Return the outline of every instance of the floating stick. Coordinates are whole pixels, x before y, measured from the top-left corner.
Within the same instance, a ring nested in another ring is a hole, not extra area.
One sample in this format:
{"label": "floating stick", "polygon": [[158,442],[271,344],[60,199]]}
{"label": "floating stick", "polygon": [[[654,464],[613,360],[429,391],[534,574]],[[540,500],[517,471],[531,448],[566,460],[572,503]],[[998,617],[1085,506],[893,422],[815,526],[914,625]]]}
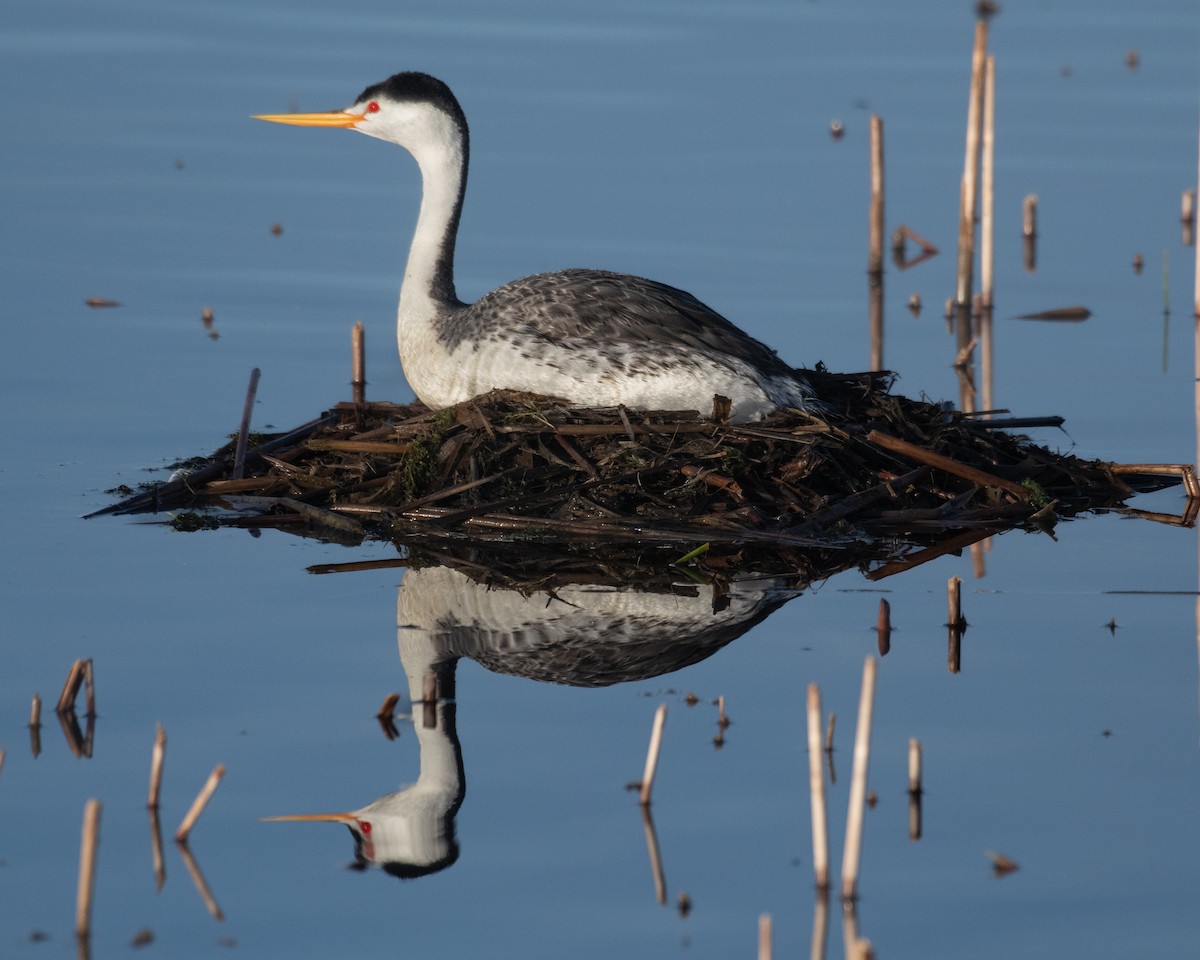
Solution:
{"label": "floating stick", "polygon": [[821,759],[821,701],[819,687],[814,683],[810,683],[807,690],[807,721],[813,852],[813,865],[817,890],[826,891],[829,885],[828,858],[828,832],[825,790]]}
{"label": "floating stick", "polygon": [[352,331],[352,382],[353,402],[357,405],[365,403],[365,337],[363,323],[359,321],[354,324]]}
{"label": "floating stick", "polygon": [[764,913],[759,916],[758,933],[758,960],[772,960],[772,919],[770,913]]}
{"label": "floating stick", "polygon": [[884,200],[883,122],[879,116],[873,114],[870,119],[870,181],[871,193],[869,217],[869,261],[868,266],[870,345],[870,370],[883,370],[884,364],[883,274]]}
{"label": "floating stick", "polygon": [[640,803],[644,806],[649,805],[661,746],[662,736],[667,710],[666,703],[659,705],[654,718],[647,756],[640,791]]}
{"label": "floating stick", "polygon": [[153,746],[147,805],[150,809],[156,811],[159,806],[159,802],[166,742],[165,730],[161,723],[157,723],[155,739]]}
{"label": "floating stick", "polygon": [[867,657],[864,663],[861,695],[856,730],[852,778],[850,787],[842,870],[842,895],[844,900],[851,901],[855,899],[861,850],[867,776],[876,674],[876,661],[874,657]]}
{"label": "floating stick", "polygon": [[90,936],[90,926],[95,874],[96,853],[99,839],[100,801],[96,799],[89,799],[85,806],[82,830],[80,864],[77,893],[76,926],[77,937],[82,941],[86,941]]}
{"label": "floating stick", "polygon": [[176,832],[175,837],[176,842],[180,844],[186,844],[189,835],[225,773],[225,768],[223,764],[218,764],[212,772]]}
{"label": "floating stick", "polygon": [[41,725],[40,721],[42,701],[39,695],[35,693],[32,699],[29,725],[32,757],[36,760],[41,751]]}
{"label": "floating stick", "polygon": [[233,465],[229,478],[235,480],[243,478],[250,423],[261,373],[260,368],[254,367],[251,373],[243,407],[242,417],[240,421]]}
{"label": "floating stick", "polygon": [[881,598],[879,604],[876,629],[877,633],[877,642],[880,655],[884,656],[890,651],[890,636],[891,632],[890,611],[890,605],[887,599]]}

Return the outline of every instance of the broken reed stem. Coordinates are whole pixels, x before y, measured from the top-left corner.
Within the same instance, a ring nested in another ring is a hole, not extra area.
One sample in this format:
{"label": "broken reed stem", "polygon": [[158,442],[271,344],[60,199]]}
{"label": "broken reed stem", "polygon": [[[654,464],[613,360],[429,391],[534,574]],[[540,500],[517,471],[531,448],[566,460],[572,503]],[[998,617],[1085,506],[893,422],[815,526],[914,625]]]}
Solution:
{"label": "broken reed stem", "polygon": [[357,405],[365,404],[365,339],[364,326],[360,320],[352,326],[352,384],[353,402]]}
{"label": "broken reed stem", "polygon": [[1039,198],[1034,194],[1029,194],[1023,199],[1022,212],[1023,255],[1025,271],[1032,273],[1036,271],[1037,208]]}
{"label": "broken reed stem", "polygon": [[40,727],[40,722],[42,702],[40,696],[35,693],[32,699],[31,705],[29,726],[32,730]]}
{"label": "broken reed stem", "polygon": [[73,711],[80,686],[82,685],[84,677],[84,659],[77,659],[72,664],[56,705],[56,712],[61,714],[69,711]]}
{"label": "broken reed stem", "polygon": [[980,486],[994,488],[1006,491],[1021,501],[1029,499],[1030,491],[1022,485],[975,468],[877,430],[873,430],[866,436],[868,441],[917,461],[966,479]]}
{"label": "broken reed stem", "polygon": [[90,937],[91,912],[94,889],[96,854],[99,839],[100,801],[94,798],[88,800],[85,806],[82,830],[80,864],[77,893],[76,924],[76,934],[79,939],[85,940]]}
{"label": "broken reed stem", "polygon": [[842,865],[842,895],[844,901],[853,901],[856,896],[857,882],[862,843],[862,837],[873,708],[877,663],[874,657],[868,656],[864,663],[861,694],[856,730],[852,778],[850,786],[844,850]]}
{"label": "broken reed stem", "polygon": [[667,710],[666,703],[659,705],[654,718],[645,766],[640,788],[640,804],[647,807],[651,801],[651,797],[661,745]]}
{"label": "broken reed stem", "polygon": [[758,960],[771,960],[773,951],[772,918],[769,913],[764,913],[759,916],[758,933]]}
{"label": "broken reed stem", "polygon": [[832,753],[836,718],[836,714],[831,712],[828,719],[824,744],[824,751],[827,753]]}
{"label": "broken reed stem", "polygon": [[868,267],[870,346],[870,370],[884,370],[883,272],[884,220],[884,178],[883,123],[878,114],[870,117],[870,184],[871,192],[869,218],[869,260]]}
{"label": "broken reed stem", "polygon": [[960,213],[955,304],[957,341],[960,350],[964,348],[971,338],[971,322],[970,313],[972,300],[975,218],[978,200],[978,176],[980,153],[980,126],[988,29],[986,21],[980,19],[976,25],[969,93],[965,157],[960,196]]}
{"label": "broken reed stem", "polygon": [[166,737],[165,730],[161,723],[157,723],[155,739],[152,749],[152,757],[147,806],[152,810],[158,810],[166,743]]}
{"label": "broken reed stem", "polygon": [[807,723],[813,854],[813,865],[817,890],[826,891],[829,885],[828,856],[828,832],[825,789],[821,755],[821,700],[819,686],[811,682],[807,689]]}
{"label": "broken reed stem", "polygon": [[922,790],[922,747],[920,741],[915,738],[910,738],[908,752],[908,790],[910,794],[920,794]]}
{"label": "broken reed stem", "polygon": [[948,579],[948,626],[956,630],[960,630],[963,623],[961,604],[961,578],[953,576]]}
{"label": "broken reed stem", "polygon": [[95,700],[94,667],[93,660],[89,658],[84,662],[83,669],[83,675],[85,688],[86,706],[86,711],[85,716],[90,720],[96,717]]}
{"label": "broken reed stem", "polygon": [[978,317],[981,358],[982,390],[982,407],[986,410],[994,409],[994,377],[993,314],[994,292],[994,205],[995,93],[995,57],[989,54],[985,61],[981,176],[982,180],[982,193],[980,239],[981,295]]}
{"label": "broken reed stem", "polygon": [[[995,113],[995,56],[989,55],[985,58],[981,174],[980,246],[981,292],[985,309],[992,307],[994,286],[994,167]],[[991,405],[985,402],[985,409],[991,409]]]}
{"label": "broken reed stem", "polygon": [[216,789],[225,773],[225,768],[223,764],[218,764],[212,772],[176,832],[175,837],[176,842],[182,844],[186,843],[189,835]]}
{"label": "broken reed stem", "polygon": [[256,366],[251,373],[242,412],[235,449],[234,463],[229,478],[235,480],[243,478],[247,448],[247,444],[251,419],[261,372]]}

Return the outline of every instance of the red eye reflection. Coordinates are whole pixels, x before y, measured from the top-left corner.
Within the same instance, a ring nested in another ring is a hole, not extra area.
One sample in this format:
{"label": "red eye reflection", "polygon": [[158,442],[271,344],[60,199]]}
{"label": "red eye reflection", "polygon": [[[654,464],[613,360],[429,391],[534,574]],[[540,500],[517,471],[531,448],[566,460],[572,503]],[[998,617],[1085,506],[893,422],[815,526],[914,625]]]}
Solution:
{"label": "red eye reflection", "polygon": [[369,835],[372,830],[372,824],[367,821],[359,821],[358,825],[362,834]]}
{"label": "red eye reflection", "polygon": [[379,111],[380,107],[377,101],[370,101],[367,107],[367,112],[372,113]]}

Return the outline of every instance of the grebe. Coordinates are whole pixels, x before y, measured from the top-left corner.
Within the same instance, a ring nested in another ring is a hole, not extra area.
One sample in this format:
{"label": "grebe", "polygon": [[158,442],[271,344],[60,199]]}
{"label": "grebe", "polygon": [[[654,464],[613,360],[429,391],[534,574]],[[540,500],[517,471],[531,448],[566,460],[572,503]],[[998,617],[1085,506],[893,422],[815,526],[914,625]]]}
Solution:
{"label": "grebe", "polygon": [[812,386],[773,351],[683,290],[634,276],[596,270],[570,269],[513,280],[469,305],[457,299],[453,275],[454,254],[468,171],[469,135],[465,114],[445,83],[421,72],[403,72],[364,90],[351,106],[339,111],[258,116],[263,120],[294,125],[349,128],[404,147],[415,158],[422,176],[423,194],[400,293],[397,328],[400,360],[410,387],[423,403],[437,410],[496,389],[517,389],[561,398],[577,405],[709,411],[716,393],[730,398],[735,421],[755,420],[781,407],[817,407]]}

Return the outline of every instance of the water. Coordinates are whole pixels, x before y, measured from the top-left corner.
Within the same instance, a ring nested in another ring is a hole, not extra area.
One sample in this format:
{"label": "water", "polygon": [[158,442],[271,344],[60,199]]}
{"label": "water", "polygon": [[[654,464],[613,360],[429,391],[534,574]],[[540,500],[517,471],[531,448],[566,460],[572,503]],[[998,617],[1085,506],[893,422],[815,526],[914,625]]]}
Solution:
{"label": "water", "polygon": [[[306,565],[395,555],[230,531],[184,537],[134,522],[77,518],[110,500],[103,489],[214,445],[235,426],[250,367],[264,368],[255,425],[288,428],[347,395],[349,325],[367,323],[372,396],[408,399],[390,342],[398,273],[418,197],[415,168],[396,148],[335,132],[280,129],[248,120],[250,113],[343,106],[364,86],[402,68],[427,69],[452,83],[472,121],[474,167],[459,249],[460,293],[472,297],[513,276],[575,264],[633,271],[689,289],[797,362],[864,367],[867,114],[886,120],[889,231],[903,222],[934,241],[943,255],[907,274],[888,269],[886,358],[907,394],[955,395],[951,346],[938,314],[951,285],[971,15],[968,4],[586,4],[444,3],[433,13],[380,4],[34,4],[19,0],[6,11],[0,70],[12,116],[3,136],[4,426],[4,570],[0,811],[0,954],[65,955],[71,943],[79,826],[86,797],[104,801],[92,955],[116,955],[145,926],[162,954],[300,957],[430,950],[447,957],[748,954],[760,912],[772,913],[779,955],[807,950],[813,917],[802,697],[812,681],[839,717],[832,830],[838,859],[858,683],[879,596],[852,573],[809,591],[709,658],[668,676],[588,691],[457,665],[457,727],[465,779],[454,865],[416,881],[344,870],[355,849],[342,826],[258,822],[273,814],[357,809],[417,778],[421,758],[411,723],[390,743],[372,718],[386,692],[407,688],[394,633],[399,570],[312,577]],[[882,956],[1004,956],[1038,950],[1107,956],[1196,950],[1197,606],[1193,595],[1115,594],[1108,590],[1195,590],[1194,532],[1112,515],[997,539],[977,580],[969,557],[948,557],[883,583],[898,630],[880,672],[859,922]],[[998,400],[1020,414],[1064,414],[1069,432],[1044,441],[1124,462],[1193,459],[1189,250],[1179,244],[1178,195],[1195,181],[1197,15],[1187,2],[1105,3],[1006,4],[991,33],[998,64]],[[49,712],[36,761],[23,726],[34,691],[52,704],[71,661],[94,657],[99,711],[93,759],[75,760]],[[664,700],[671,710],[654,808],[669,905],[656,904],[640,815],[624,784],[639,777],[653,710]],[[190,844],[226,919],[211,918],[168,837],[216,762],[229,770]],[[169,732],[163,811],[167,881],[156,893],[143,801],[155,721]],[[927,767],[923,840],[907,840],[905,749],[911,736],[923,740]],[[963,673],[946,672],[945,579],[966,577]],[[1018,204],[1031,191],[1042,198],[1038,272],[1021,269]],[[1087,324],[1051,326],[1006,318],[1081,302],[1095,312]],[[712,747],[718,694],[734,720],[721,751]],[[1181,511],[1178,490],[1139,500],[1148,510]],[[1003,880],[990,875],[989,848],[1021,864]],[[1171,314],[1163,371],[1163,256]],[[88,311],[89,295],[121,300],[120,309]],[[928,305],[918,320],[903,308],[914,289]],[[672,909],[681,890],[695,905],[685,920]],[[836,116],[848,130],[838,143],[826,131]],[[211,305],[219,340],[199,322]]]}

